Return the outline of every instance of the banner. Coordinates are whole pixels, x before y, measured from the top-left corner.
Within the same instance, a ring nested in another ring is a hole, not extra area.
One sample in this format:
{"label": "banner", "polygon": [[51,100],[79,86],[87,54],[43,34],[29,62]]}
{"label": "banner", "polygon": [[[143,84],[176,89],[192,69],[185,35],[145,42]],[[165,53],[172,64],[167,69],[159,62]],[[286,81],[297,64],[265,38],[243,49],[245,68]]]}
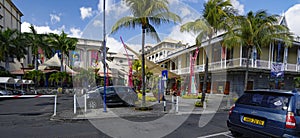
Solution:
{"label": "banner", "polygon": [[92,50],[94,51],[90,51],[90,56],[91,54],[90,61],[90,65],[95,67],[96,66],[97,66],[98,61],[99,63],[98,59],[99,61],[98,56],[98,51],[96,50]]}
{"label": "banner", "polygon": [[284,64],[282,63],[272,63],[271,68],[271,77],[283,77],[284,75]]}
{"label": "banner", "polygon": [[73,51],[71,51],[71,57],[70,55],[71,59],[71,66],[78,67],[82,66],[81,65],[81,52],[77,50]]}

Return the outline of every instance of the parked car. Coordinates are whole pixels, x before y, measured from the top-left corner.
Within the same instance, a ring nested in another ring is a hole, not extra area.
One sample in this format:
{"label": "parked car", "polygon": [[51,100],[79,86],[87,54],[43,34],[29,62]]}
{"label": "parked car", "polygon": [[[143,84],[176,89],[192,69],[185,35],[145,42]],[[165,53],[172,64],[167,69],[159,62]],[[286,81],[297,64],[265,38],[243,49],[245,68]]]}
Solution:
{"label": "parked car", "polygon": [[296,90],[291,91],[283,90],[276,90],[257,90],[245,91],[243,95],[239,98],[229,111],[229,117],[227,121],[227,125],[233,136],[240,136],[244,135],[254,137],[300,137],[300,93]]}
{"label": "parked car", "polygon": [[23,90],[14,90],[13,93],[13,95],[25,95],[27,93]]}
{"label": "parked car", "polygon": [[[106,101],[107,105],[120,104],[131,106],[134,106],[135,103],[138,99],[137,93],[131,88],[126,86],[107,86],[106,89]],[[103,100],[102,98],[104,94],[104,87],[100,87],[98,88],[97,88],[88,92],[87,93],[87,107],[91,109],[94,109],[102,105],[103,104]]]}
{"label": "parked car", "polygon": [[8,95],[7,91],[3,90],[0,90],[0,96],[4,95]]}

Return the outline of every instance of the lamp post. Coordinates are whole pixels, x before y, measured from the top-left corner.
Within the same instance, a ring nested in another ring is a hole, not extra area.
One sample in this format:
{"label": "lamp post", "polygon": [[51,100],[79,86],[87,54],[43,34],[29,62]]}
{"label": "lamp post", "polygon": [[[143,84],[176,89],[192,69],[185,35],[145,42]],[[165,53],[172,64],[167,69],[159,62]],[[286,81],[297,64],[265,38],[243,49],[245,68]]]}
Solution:
{"label": "lamp post", "polygon": [[106,107],[106,60],[105,62],[106,58],[106,33],[105,26],[106,28],[105,23],[105,0],[103,0],[103,51],[102,49],[103,55],[103,67],[104,73],[103,71],[104,75],[104,87],[103,102],[103,112],[107,112]]}

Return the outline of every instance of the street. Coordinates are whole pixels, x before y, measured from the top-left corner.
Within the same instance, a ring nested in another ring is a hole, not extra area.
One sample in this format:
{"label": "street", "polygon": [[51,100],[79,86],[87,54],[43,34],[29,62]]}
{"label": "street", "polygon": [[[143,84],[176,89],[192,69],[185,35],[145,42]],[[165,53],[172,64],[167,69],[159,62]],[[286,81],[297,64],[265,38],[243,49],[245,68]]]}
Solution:
{"label": "street", "polygon": [[[4,99],[0,100],[0,129],[1,137],[9,138],[10,137],[55,137],[115,137],[116,135],[121,137],[138,136],[139,130],[145,132],[144,128],[135,128],[135,133],[126,131],[126,128],[117,131],[113,129],[114,124],[117,124],[119,118],[109,118],[93,120],[69,120],[65,121],[59,120],[50,120],[50,118],[53,114],[54,98],[20,98],[18,99]],[[184,117],[188,117],[183,124],[166,135],[161,135],[160,137],[172,138],[175,137],[188,137],[192,138],[203,137],[231,137],[226,126],[226,121],[228,113],[225,111],[215,113],[213,119],[208,124],[203,127],[198,127],[199,119],[201,115],[197,114],[187,115],[176,115],[170,116],[177,120]],[[57,103],[57,112],[59,113],[63,110],[72,109],[73,105],[72,96],[58,96]],[[156,119],[155,117],[138,117],[122,118],[136,123],[143,122],[149,122]],[[147,137],[151,136],[151,132],[155,132],[155,128],[157,124],[152,124],[147,130],[150,135],[143,135]],[[112,135],[104,129],[98,129],[102,126],[110,126],[110,131],[116,133]],[[97,126],[97,122],[101,122],[101,126]],[[123,107],[112,107],[115,108],[125,108]]]}

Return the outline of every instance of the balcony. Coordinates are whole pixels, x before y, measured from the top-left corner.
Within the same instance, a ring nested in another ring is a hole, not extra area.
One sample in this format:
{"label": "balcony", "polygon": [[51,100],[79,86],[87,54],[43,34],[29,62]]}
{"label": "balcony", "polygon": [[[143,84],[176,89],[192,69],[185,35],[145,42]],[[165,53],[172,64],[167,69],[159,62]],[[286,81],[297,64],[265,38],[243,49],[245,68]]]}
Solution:
{"label": "balcony", "polygon": [[[208,69],[209,67],[209,71],[214,71],[227,69],[241,67],[246,67],[247,59],[245,58],[235,58],[237,59],[233,59],[229,60],[210,63],[209,64]],[[254,68],[258,69],[271,70],[271,64],[276,62],[271,62],[264,60],[254,60],[250,59],[249,62],[249,68]],[[285,71],[296,72],[300,72],[300,66],[296,64],[290,64],[288,63],[284,65],[284,69]],[[179,69],[173,70],[170,71],[179,75],[189,74],[190,72],[190,68],[188,67]],[[200,65],[198,65],[194,67],[194,69],[195,73],[204,72],[204,64]]]}

